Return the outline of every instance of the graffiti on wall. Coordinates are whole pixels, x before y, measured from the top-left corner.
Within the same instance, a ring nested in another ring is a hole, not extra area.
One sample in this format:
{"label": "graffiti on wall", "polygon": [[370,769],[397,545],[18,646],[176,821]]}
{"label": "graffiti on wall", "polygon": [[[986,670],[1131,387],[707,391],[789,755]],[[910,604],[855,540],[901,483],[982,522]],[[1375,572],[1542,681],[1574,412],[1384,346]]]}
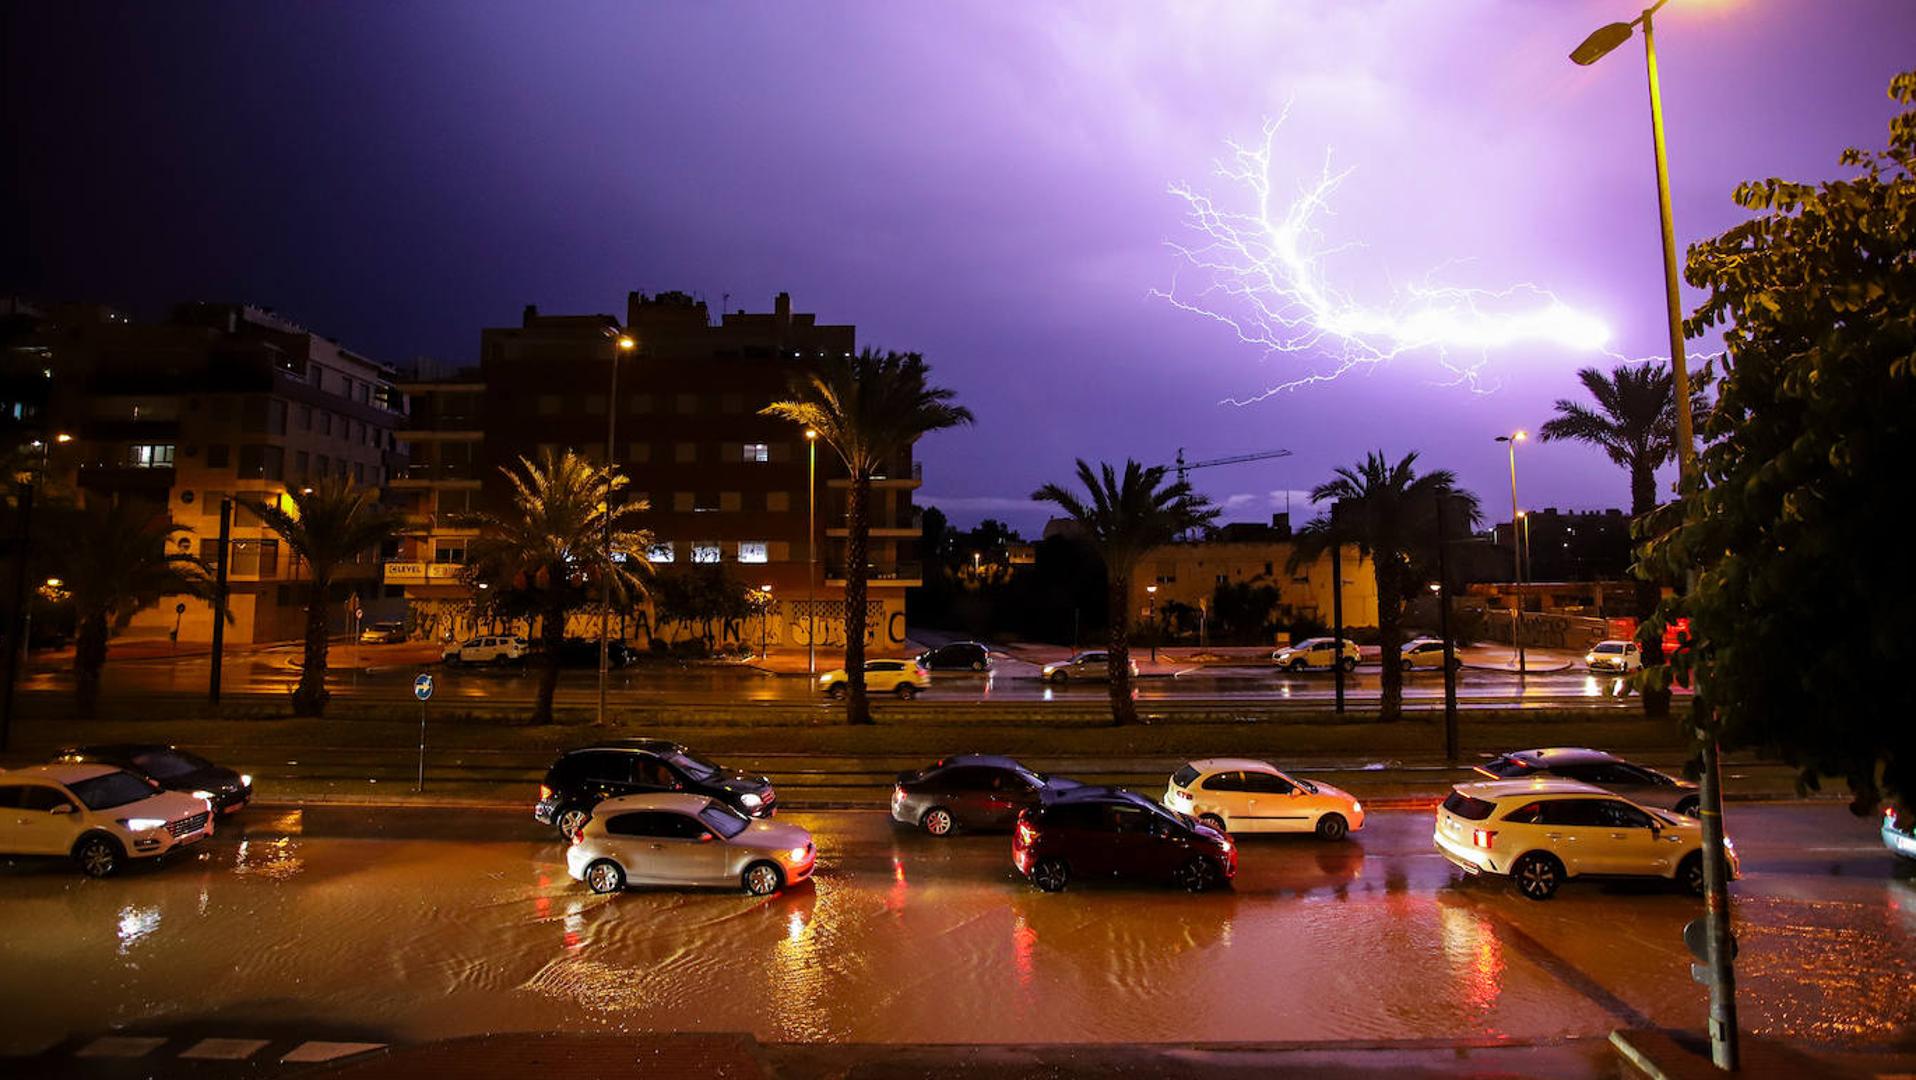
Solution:
{"label": "graffiti on wall", "polygon": [[[795,601],[778,600],[744,618],[713,621],[714,644],[765,644],[843,648],[846,638],[844,600]],[[456,599],[412,598],[406,623],[411,640],[462,641],[480,635],[511,634],[531,636],[531,627],[523,620],[476,617],[468,605]],[[628,614],[612,616],[611,637],[647,647],[655,639],[668,643],[704,636],[702,625],[677,623],[654,625],[649,607]],[[882,600],[866,601],[866,644],[903,645],[907,621],[902,606],[890,611]],[[600,616],[590,612],[573,612],[567,619],[566,636],[593,639],[600,634]]]}

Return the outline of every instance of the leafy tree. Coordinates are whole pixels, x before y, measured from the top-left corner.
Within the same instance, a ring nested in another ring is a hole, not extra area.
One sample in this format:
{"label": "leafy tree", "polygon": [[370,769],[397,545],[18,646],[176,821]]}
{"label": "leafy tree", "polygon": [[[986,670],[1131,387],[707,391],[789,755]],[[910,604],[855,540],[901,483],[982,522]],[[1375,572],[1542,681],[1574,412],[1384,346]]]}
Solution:
{"label": "leafy tree", "polygon": [[205,565],[194,555],[172,550],[176,538],[192,530],[171,522],[163,509],[134,499],[109,502],[96,501],[83,508],[66,507],[56,511],[56,527],[50,534],[65,538],[49,556],[72,597],[76,626],[76,649],[74,663],[76,713],[84,717],[95,714],[109,637],[127,625],[135,613],[171,595],[206,597],[212,593]]}
{"label": "leafy tree", "polygon": [[1403,642],[1402,613],[1410,592],[1420,585],[1436,541],[1437,500],[1449,496],[1456,513],[1474,523],[1478,516],[1476,496],[1457,490],[1455,476],[1449,470],[1434,470],[1419,476],[1414,467],[1419,455],[1413,450],[1393,465],[1380,450],[1355,467],[1338,467],[1333,479],[1312,490],[1313,503],[1335,502],[1331,517],[1315,520],[1300,531],[1291,558],[1292,567],[1311,561],[1335,544],[1354,542],[1371,558],[1377,593],[1379,646],[1382,653],[1380,720],[1401,719],[1402,670],[1395,660]]}
{"label": "leafy tree", "polygon": [[[1573,440],[1594,446],[1629,474],[1632,519],[1641,519],[1658,506],[1655,471],[1676,457],[1676,401],[1673,372],[1667,363],[1616,365],[1609,376],[1594,368],[1582,368],[1577,375],[1596,407],[1564,398],[1555,403],[1556,415],[1540,427],[1542,441]],[[1654,616],[1661,592],[1661,581],[1639,573],[1635,591],[1635,612],[1640,624]],[[1642,696],[1646,716],[1667,716],[1669,693],[1654,689]],[[1703,415],[1708,372],[1694,382],[1692,409],[1697,416]],[[1661,639],[1644,641],[1645,663],[1661,662]]]}
{"label": "leafy tree", "polygon": [[827,357],[810,373],[792,381],[788,399],[773,402],[760,411],[810,428],[839,454],[850,476],[845,577],[846,633],[845,669],[848,675],[847,718],[853,724],[872,723],[864,678],[869,535],[868,509],[872,477],[897,461],[926,433],[971,423],[970,410],[952,403],[954,391],[928,384],[929,368],[919,353],[881,352],[868,348],[851,357]]}
{"label": "leafy tree", "polygon": [[651,591],[658,621],[676,623],[689,629],[696,625],[708,651],[718,642],[715,626],[742,621],[754,611],[750,587],[731,574],[723,564],[696,564],[656,574]]}
{"label": "leafy tree", "polygon": [[1686,325],[1692,335],[1720,326],[1728,357],[1699,458],[1700,482],[1640,530],[1646,563],[1663,574],[1693,576],[1685,595],[1665,602],[1652,635],[1677,616],[1690,619],[1687,647],[1642,677],[1649,686],[1684,683],[1698,689],[1693,723],[1726,749],[1755,748],[1793,763],[1808,788],[1822,776],[1844,777],[1861,813],[1885,797],[1907,799],[1916,788],[1916,689],[1906,677],[1909,596],[1916,595],[1916,564],[1890,550],[1887,514],[1909,501],[1909,463],[1916,459],[1916,117],[1916,71],[1893,78],[1889,95],[1900,104],[1885,152],[1845,151],[1839,160],[1856,175],[1815,185],[1772,179],[1739,185],[1733,199],[1757,216],[1691,248],[1685,278],[1710,294]]}
{"label": "leafy tree", "polygon": [[1272,614],[1282,599],[1277,587],[1262,580],[1238,582],[1225,582],[1215,585],[1210,605],[1213,641],[1224,639],[1238,643],[1269,644]]}
{"label": "leafy tree", "polygon": [[[614,468],[600,468],[572,451],[541,450],[537,462],[521,456],[517,468],[501,468],[512,487],[510,506],[506,513],[473,515],[482,532],[468,548],[469,563],[462,574],[482,615],[539,621],[544,660],[532,722],[550,722],[568,613],[595,605],[603,582],[615,606],[629,605],[646,591],[642,576],[652,569],[645,555],[653,536],[635,525],[635,518],[649,507],[642,499],[608,506],[608,497],[626,484],[626,478]],[[611,534],[609,551],[602,540],[609,519]]]}
{"label": "leafy tree", "polygon": [[328,614],[333,584],[340,569],[393,537],[402,523],[402,514],[379,503],[377,489],[355,488],[342,479],[329,477],[289,495],[290,508],[276,503],[255,503],[249,508],[307,564],[311,587],[307,597],[303,666],[299,684],[292,695],[295,716],[321,716],[331,695],[325,684],[328,665]]}
{"label": "leafy tree", "polygon": [[1125,724],[1137,720],[1129,669],[1130,579],[1139,561],[1148,550],[1170,542],[1183,532],[1207,525],[1219,511],[1181,480],[1165,484],[1165,466],[1146,467],[1128,458],[1121,474],[1108,462],[1096,468],[1079,458],[1076,473],[1086,497],[1050,482],[1033,493],[1033,500],[1055,503],[1071,516],[1104,563],[1108,581],[1108,684],[1114,723]]}

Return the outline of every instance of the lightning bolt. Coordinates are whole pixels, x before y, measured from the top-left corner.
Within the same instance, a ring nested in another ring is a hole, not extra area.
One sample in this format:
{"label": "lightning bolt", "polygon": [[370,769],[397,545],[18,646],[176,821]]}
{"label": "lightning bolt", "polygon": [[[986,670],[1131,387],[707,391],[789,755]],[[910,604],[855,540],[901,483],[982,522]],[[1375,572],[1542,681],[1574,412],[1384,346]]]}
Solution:
{"label": "lightning bolt", "polygon": [[1193,243],[1168,243],[1183,265],[1203,280],[1201,287],[1181,293],[1175,275],[1171,289],[1151,291],[1177,308],[1228,326],[1240,340],[1266,353],[1301,357],[1292,376],[1250,397],[1226,399],[1229,404],[1244,405],[1385,363],[1410,352],[1429,353],[1451,377],[1446,384],[1491,390],[1483,372],[1492,351],[1537,343],[1571,352],[1620,356],[1607,348],[1611,332],[1602,320],[1568,305],[1549,292],[1527,282],[1495,290],[1441,285],[1429,279],[1407,286],[1383,304],[1363,304],[1331,287],[1325,271],[1328,261],[1352,245],[1330,243],[1320,223],[1331,211],[1331,199],[1352,170],[1334,168],[1328,150],[1317,174],[1286,201],[1274,194],[1271,176],[1275,136],[1290,111],[1288,104],[1281,116],[1265,123],[1259,145],[1226,142],[1231,153],[1216,163],[1216,176],[1250,196],[1245,209],[1228,208],[1190,185],[1174,184],[1168,189],[1185,203],[1184,222],[1200,239]]}

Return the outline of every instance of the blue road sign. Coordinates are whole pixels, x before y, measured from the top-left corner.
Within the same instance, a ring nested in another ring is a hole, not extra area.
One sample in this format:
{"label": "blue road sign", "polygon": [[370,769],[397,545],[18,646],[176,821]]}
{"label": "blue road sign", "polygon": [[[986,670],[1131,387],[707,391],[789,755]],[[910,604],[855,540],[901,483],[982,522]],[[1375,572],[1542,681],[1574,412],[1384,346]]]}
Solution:
{"label": "blue road sign", "polygon": [[414,695],[422,702],[428,701],[432,697],[434,690],[434,680],[432,674],[420,674],[415,679],[413,686]]}

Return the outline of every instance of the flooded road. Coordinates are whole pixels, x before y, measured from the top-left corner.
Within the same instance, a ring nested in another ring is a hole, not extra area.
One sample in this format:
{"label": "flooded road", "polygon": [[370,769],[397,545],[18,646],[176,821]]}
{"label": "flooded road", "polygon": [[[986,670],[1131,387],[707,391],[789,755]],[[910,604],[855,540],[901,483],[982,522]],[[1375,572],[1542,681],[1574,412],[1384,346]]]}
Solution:
{"label": "flooded road", "polygon": [[[1429,814],[1379,812],[1352,842],[1246,838],[1236,888],[1198,897],[1148,886],[1103,886],[1042,895],[1012,875],[1005,836],[921,837],[866,811],[783,814],[816,832],[822,859],[816,881],[762,901],[724,892],[640,891],[598,898],[566,878],[560,846],[517,811],[315,809],[250,812],[184,858],[105,881],[85,881],[63,864],[0,864],[0,1054],[30,1052],[72,1035],[196,1024],[235,1031],[321,1022],[384,1041],[411,1042],[493,1030],[750,1031],[764,1041],[965,1042],[1325,1040],[1596,1035],[1632,1024],[1702,1027],[1705,993],[1692,982],[1679,931],[1700,903],[1655,887],[1571,885],[1554,902],[1529,903],[1495,883],[1463,882],[1430,848]],[[1741,943],[1740,1000],[1746,1031],[1824,1042],[1881,1045],[1916,1032],[1916,880],[1877,844],[1871,826],[1834,805],[1736,805],[1729,811],[1747,876],[1735,886]]]}

